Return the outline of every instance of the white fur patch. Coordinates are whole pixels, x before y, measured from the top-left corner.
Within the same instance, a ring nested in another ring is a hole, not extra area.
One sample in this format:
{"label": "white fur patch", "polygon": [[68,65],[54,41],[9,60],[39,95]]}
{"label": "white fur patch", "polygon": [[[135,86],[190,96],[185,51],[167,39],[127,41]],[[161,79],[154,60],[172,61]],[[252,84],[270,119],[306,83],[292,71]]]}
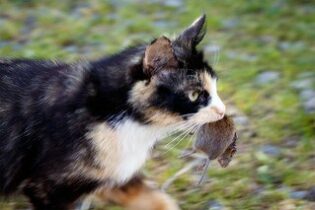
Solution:
{"label": "white fur patch", "polygon": [[123,124],[118,127],[118,139],[121,149],[121,156],[117,168],[118,177],[119,181],[125,181],[129,179],[132,175],[142,167],[156,141],[161,139],[165,137],[167,133],[167,130],[156,127],[142,125],[138,123],[131,120],[126,120]]}
{"label": "white fur patch", "polygon": [[210,94],[211,98],[210,107],[213,108],[214,108],[219,111],[219,112],[224,114],[225,113],[225,109],[226,109],[224,104],[221,99],[218,95],[217,90],[217,86],[216,81],[218,81],[214,78],[211,78],[212,82],[211,80]]}
{"label": "white fur patch", "polygon": [[192,116],[189,120],[192,124],[197,124],[201,125],[206,123],[213,122],[217,121],[223,118],[225,111],[225,106],[221,99],[220,98],[217,93],[217,89],[216,78],[212,78],[209,74],[205,72],[204,75],[204,82],[205,82],[204,86],[207,90],[209,93],[211,97],[209,105],[200,109],[197,113]]}
{"label": "white fur patch", "polygon": [[88,138],[92,140],[97,151],[96,158],[97,161],[103,171],[97,174],[101,179],[109,178],[117,183],[123,183],[129,180],[144,164],[150,153],[150,152],[157,140],[159,140],[167,136],[169,128],[154,127],[140,124],[130,119],[126,119],[113,130],[111,129],[104,123],[99,124],[94,126],[88,134]]}

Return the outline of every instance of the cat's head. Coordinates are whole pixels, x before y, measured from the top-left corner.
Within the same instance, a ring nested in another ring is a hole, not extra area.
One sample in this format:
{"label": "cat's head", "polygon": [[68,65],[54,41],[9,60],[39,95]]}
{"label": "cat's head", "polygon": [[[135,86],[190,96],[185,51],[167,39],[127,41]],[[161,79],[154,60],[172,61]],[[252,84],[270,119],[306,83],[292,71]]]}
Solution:
{"label": "cat's head", "polygon": [[129,102],[132,106],[145,120],[148,124],[166,125],[170,125],[182,122],[199,125],[219,120],[223,118],[225,111],[225,106],[218,95],[217,90],[217,77],[213,69],[204,59],[202,51],[198,51],[196,47],[203,38],[205,34],[205,14],[195,21],[175,39],[170,39],[164,36],[156,39],[146,46],[145,53],[142,61],[142,68],[145,78],[136,82],[130,92],[129,98]]}

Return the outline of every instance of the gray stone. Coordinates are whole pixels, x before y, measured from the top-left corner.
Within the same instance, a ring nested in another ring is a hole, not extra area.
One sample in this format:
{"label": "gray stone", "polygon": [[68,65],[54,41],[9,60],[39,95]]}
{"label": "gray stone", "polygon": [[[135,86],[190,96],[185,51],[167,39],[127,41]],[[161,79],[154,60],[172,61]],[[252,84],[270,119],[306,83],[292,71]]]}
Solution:
{"label": "gray stone", "polygon": [[259,41],[266,44],[271,43],[276,41],[276,40],[273,36],[265,35],[264,36],[260,36],[258,39]]}
{"label": "gray stone", "polygon": [[257,60],[257,56],[252,54],[241,54],[240,59],[240,60],[245,61],[253,62]]}
{"label": "gray stone", "polygon": [[285,138],[283,143],[284,143],[285,146],[289,148],[293,148],[297,146],[299,141],[300,141],[300,137],[298,136],[292,136]]}
{"label": "gray stone", "polygon": [[176,23],[168,20],[169,21],[160,20],[155,21],[153,22],[154,26],[162,28],[165,28],[176,27]]}
{"label": "gray stone", "polygon": [[155,21],[153,22],[154,26],[162,28],[165,28],[169,26],[167,25],[169,25],[167,21],[159,20],[157,21]]}
{"label": "gray stone", "polygon": [[273,82],[279,79],[280,74],[279,72],[271,71],[267,71],[265,72],[264,72],[260,74],[256,77],[256,83],[259,84],[264,85],[262,84],[267,84],[271,82]]}
{"label": "gray stone", "polygon": [[306,101],[312,98],[315,98],[315,90],[307,89],[303,89],[305,90],[302,90],[300,94],[300,98],[304,101]]}
{"label": "gray stone", "polygon": [[313,71],[309,71],[301,73],[298,75],[298,78],[305,78],[303,79],[308,78],[313,78],[311,79],[315,80],[315,72]]}
{"label": "gray stone", "polygon": [[79,3],[76,5],[77,6],[73,8],[71,15],[76,18],[80,18],[82,15],[82,11],[85,9],[90,7],[90,4],[86,2],[84,3]]}
{"label": "gray stone", "polygon": [[238,57],[238,53],[234,51],[227,51],[226,54],[227,57],[231,59],[237,59]]}
{"label": "gray stone", "polygon": [[210,44],[208,45],[204,48],[204,52],[207,54],[214,54],[218,53],[221,49],[222,48],[218,45],[214,44]]}
{"label": "gray stone", "polygon": [[311,98],[309,99],[303,103],[303,106],[305,110],[305,112],[310,113],[315,113],[315,98]]}
{"label": "gray stone", "polygon": [[286,50],[290,49],[290,43],[288,42],[280,42],[279,44],[279,48],[282,50],[286,51]]}
{"label": "gray stone", "polygon": [[290,192],[290,198],[295,199],[304,199],[306,196],[308,192],[306,191],[294,191]]}
{"label": "gray stone", "polygon": [[223,28],[228,29],[233,29],[239,26],[239,21],[240,23],[239,19],[233,18],[229,18],[231,19],[226,19],[222,21],[222,24]]}
{"label": "gray stone", "polygon": [[179,7],[183,5],[183,1],[181,0],[168,0],[163,3],[167,6],[172,7]]}
{"label": "gray stone", "polygon": [[0,48],[1,48],[5,47],[9,45],[9,42],[5,41],[0,41]]}
{"label": "gray stone", "polygon": [[279,48],[280,49],[284,51],[293,50],[301,50],[305,48],[305,43],[301,41],[299,42],[288,42],[284,41],[286,42],[280,42],[278,46]]}
{"label": "gray stone", "polygon": [[315,111],[315,90],[307,89],[300,91],[300,96],[301,102],[304,108],[305,112],[310,113],[314,113]]}
{"label": "gray stone", "polygon": [[314,91],[315,85],[315,72],[313,71],[305,71],[307,72],[303,72],[298,75],[297,76],[297,80],[293,81],[290,86],[300,91],[301,90],[309,89],[313,89]]}
{"label": "gray stone", "polygon": [[315,7],[313,6],[310,7],[308,4],[304,4],[303,6],[302,4],[300,8],[304,15],[310,14],[314,14],[315,12]]}
{"label": "gray stone", "polygon": [[211,65],[214,66],[216,66],[218,64],[220,57],[220,53],[221,47],[219,45],[215,44],[210,44],[206,46],[205,45],[204,51],[205,55],[210,58],[209,60]]}
{"label": "gray stone", "polygon": [[224,208],[224,207],[219,201],[213,200],[211,201],[209,201],[208,204],[208,210],[223,210]]}
{"label": "gray stone", "polygon": [[260,149],[262,152],[268,155],[273,156],[278,156],[280,153],[281,152],[279,147],[272,145],[266,144],[268,145],[263,145]]}
{"label": "gray stone", "polygon": [[74,45],[71,45],[64,47],[64,50],[71,53],[74,53],[78,52],[78,47]]}
{"label": "gray stone", "polygon": [[23,44],[19,43],[20,42],[5,41],[0,41],[0,48],[7,47],[12,48],[14,50],[19,50],[23,48]]}
{"label": "gray stone", "polygon": [[249,119],[245,116],[237,116],[233,117],[235,124],[238,125],[245,126],[249,124]]}
{"label": "gray stone", "polygon": [[31,15],[27,17],[24,21],[23,27],[21,31],[22,34],[25,35],[31,33],[34,28],[35,30],[37,19],[35,16]]}
{"label": "gray stone", "polygon": [[291,83],[291,87],[296,88],[294,89],[300,90],[312,88],[313,82],[315,82],[311,79],[313,78],[306,78],[304,79],[300,79],[295,81]]}
{"label": "gray stone", "polygon": [[235,51],[229,51],[225,53],[228,58],[241,60],[242,61],[253,62],[257,60],[257,56],[253,54],[244,53],[240,53]]}

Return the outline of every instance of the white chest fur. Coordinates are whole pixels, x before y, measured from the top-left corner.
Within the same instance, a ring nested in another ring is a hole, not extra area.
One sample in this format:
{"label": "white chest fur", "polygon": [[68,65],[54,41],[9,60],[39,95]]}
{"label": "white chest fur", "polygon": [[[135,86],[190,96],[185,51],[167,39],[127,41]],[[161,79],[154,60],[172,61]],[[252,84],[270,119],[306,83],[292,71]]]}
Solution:
{"label": "white chest fur", "polygon": [[94,146],[96,151],[96,160],[101,169],[96,174],[102,178],[109,178],[118,183],[122,183],[128,180],[136,172],[142,167],[150,153],[150,152],[156,141],[163,138],[167,135],[168,130],[169,129],[142,125],[129,119],[125,120],[114,129],[112,129],[105,123],[94,125],[88,134],[88,138],[92,140]]}

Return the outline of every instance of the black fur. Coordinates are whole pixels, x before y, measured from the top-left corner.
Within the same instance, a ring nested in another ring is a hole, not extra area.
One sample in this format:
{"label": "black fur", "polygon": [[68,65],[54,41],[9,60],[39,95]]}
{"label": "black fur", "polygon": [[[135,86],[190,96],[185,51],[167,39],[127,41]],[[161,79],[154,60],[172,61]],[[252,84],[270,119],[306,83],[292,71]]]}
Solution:
{"label": "black fur", "polygon": [[136,116],[127,103],[127,95],[134,81],[132,75],[128,75],[128,60],[136,54],[143,53],[143,47],[126,50],[118,55],[95,62],[72,64],[57,63],[50,61],[12,60],[0,60],[0,190],[7,195],[15,191],[19,186],[23,186],[23,191],[30,199],[36,209],[67,209],[69,204],[83,194],[93,190],[101,183],[107,180],[91,180],[78,172],[77,176],[68,174],[73,172],[72,163],[77,162],[83,162],[87,165],[93,166],[93,149],[84,136],[87,131],[87,126],[127,109],[127,115]]}

